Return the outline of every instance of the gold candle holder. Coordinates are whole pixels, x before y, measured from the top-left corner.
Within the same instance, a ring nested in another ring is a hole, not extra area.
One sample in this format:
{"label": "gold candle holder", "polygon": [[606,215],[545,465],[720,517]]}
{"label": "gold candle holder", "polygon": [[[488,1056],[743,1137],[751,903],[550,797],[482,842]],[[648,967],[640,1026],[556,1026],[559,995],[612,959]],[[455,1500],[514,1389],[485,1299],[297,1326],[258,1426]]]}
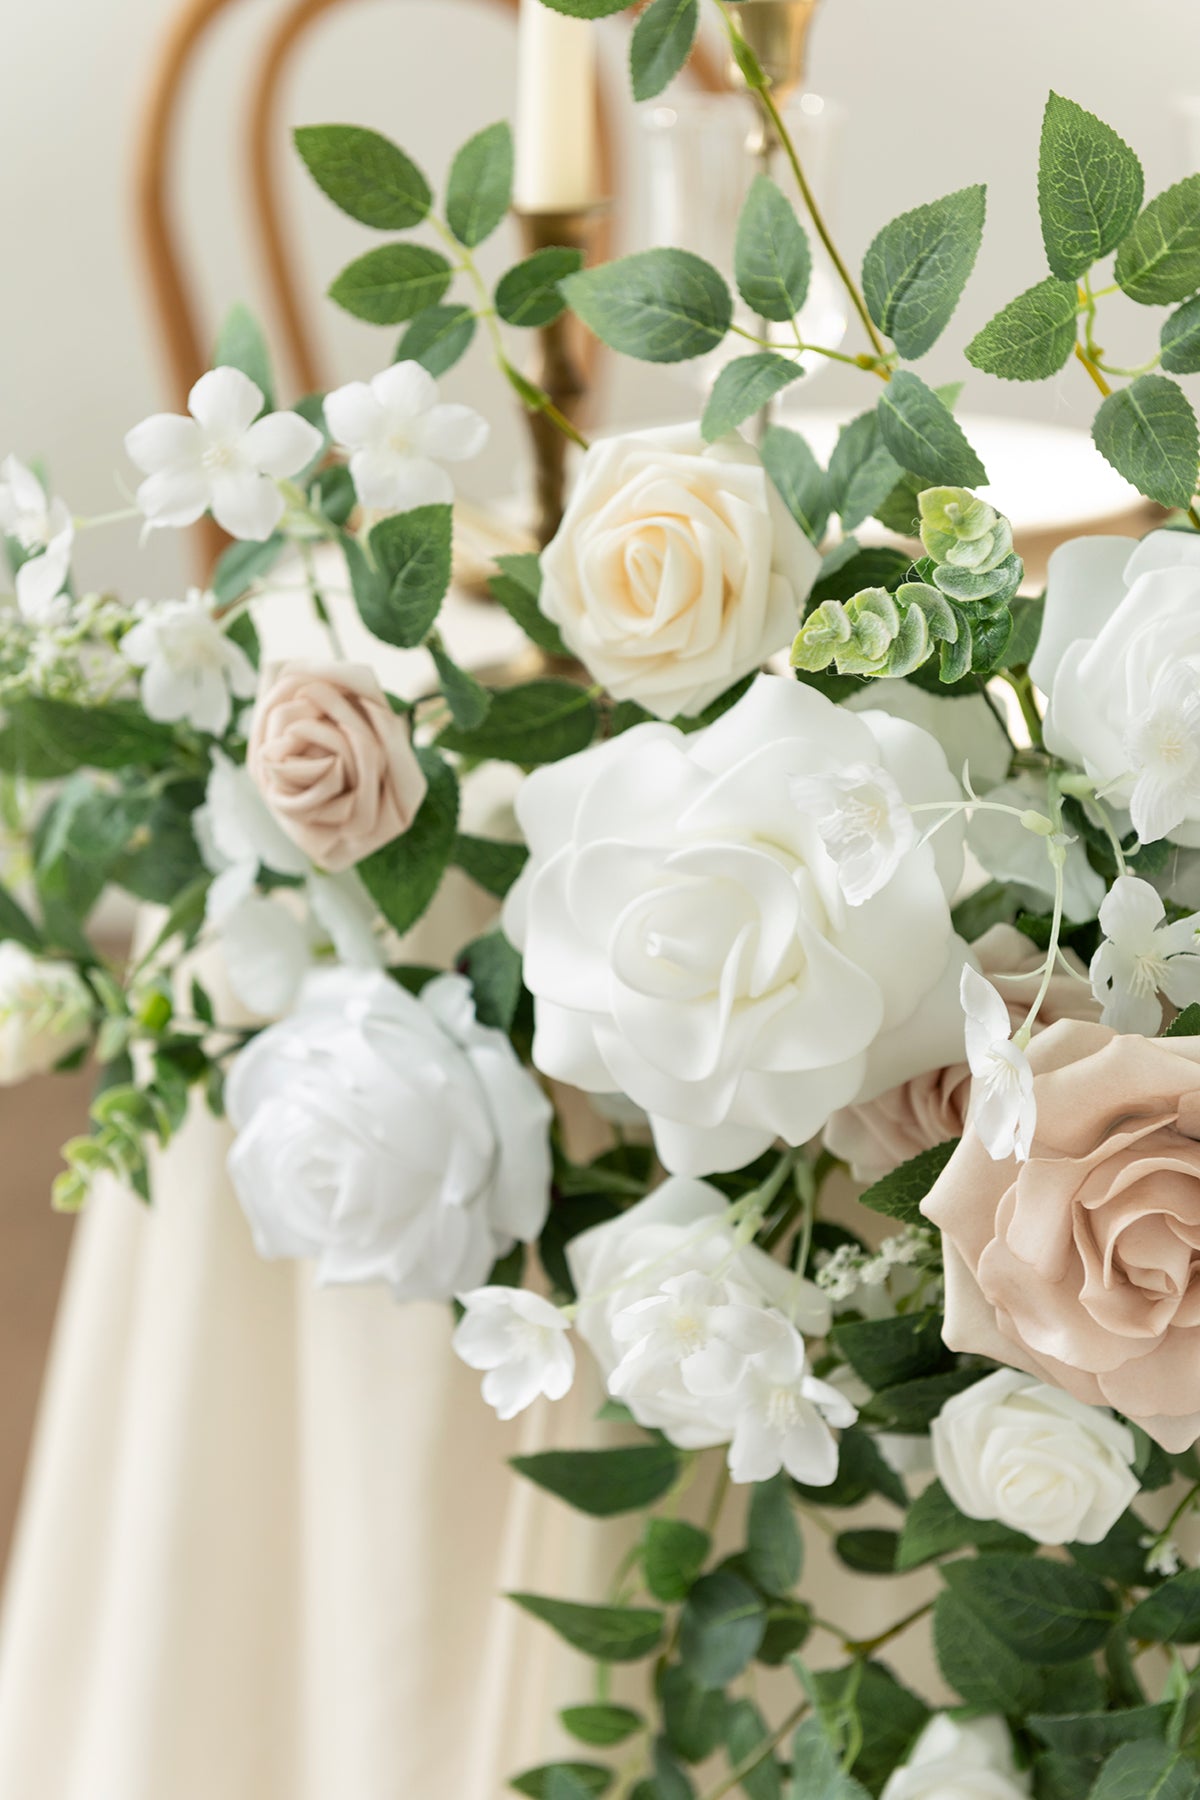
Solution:
{"label": "gold candle holder", "polygon": [[[585,414],[589,385],[589,374],[579,327],[568,310],[537,332],[537,351],[527,374],[549,397],[556,409],[576,428]],[[543,549],[557,533],[565,511],[567,437],[545,413],[525,411],[533,448],[535,471],[535,536]],[[534,211],[516,209],[526,256],[553,247],[579,250],[587,264],[594,244],[597,225],[607,208],[602,202],[570,210]]]}
{"label": "gold candle holder", "polygon": [[[730,11],[741,34],[754,52],[780,103],[785,103],[804,79],[809,33],[820,0],[731,0]],[[731,60],[731,77],[736,83],[741,81],[740,72]]]}

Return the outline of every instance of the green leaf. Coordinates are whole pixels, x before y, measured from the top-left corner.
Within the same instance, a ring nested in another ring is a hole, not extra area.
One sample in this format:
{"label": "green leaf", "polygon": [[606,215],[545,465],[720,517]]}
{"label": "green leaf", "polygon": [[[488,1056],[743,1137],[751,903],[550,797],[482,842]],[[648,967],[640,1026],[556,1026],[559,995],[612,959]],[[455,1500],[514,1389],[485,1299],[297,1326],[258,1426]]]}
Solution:
{"label": "green leaf", "polygon": [[928,1308],[921,1311],[872,1320],[848,1321],[836,1326],[832,1334],[833,1347],[873,1389],[911,1380],[928,1373],[946,1358],[941,1338],[942,1317],[939,1309]]}
{"label": "green leaf", "polygon": [[950,411],[932,390],[909,370],[896,370],[880,397],[877,409],[882,439],[903,472],[907,468],[931,483],[974,487],[988,484],[987,473]]}
{"label": "green leaf", "polygon": [[1200,372],[1200,296],[1184,303],[1164,321],[1161,333],[1161,364],[1164,369],[1175,374],[1188,374]]}
{"label": "green leaf", "polygon": [[395,356],[396,361],[415,361],[436,377],[442,376],[458,363],[470,348],[476,329],[476,319],[470,307],[462,304],[429,306],[416,315],[400,339]]}
{"label": "green leaf", "polygon": [[870,515],[892,490],[904,471],[884,444],[879,417],[874,410],[860,415],[841,429],[830,460],[827,478],[827,498],[831,510],[839,514],[844,531],[849,532]]}
{"label": "green leaf", "polygon": [[982,1623],[976,1611],[966,1605],[953,1592],[944,1592],[937,1597],[933,1618],[933,1637],[938,1666],[944,1679],[965,1703],[985,1711],[1020,1717],[1037,1703],[1038,1683],[1036,1672]]}
{"label": "green leaf", "polygon": [[441,746],[470,757],[512,762],[526,768],[556,761],[586,748],[593,741],[599,720],[596,708],[587,691],[575,684],[554,679],[541,679],[495,692],[486,721],[470,733],[453,726],[442,731],[438,741]]}
{"label": "green leaf", "polygon": [[499,122],[486,128],[471,138],[456,155],[450,173],[446,202],[446,218],[455,239],[471,250],[484,242],[501,224],[511,204],[514,163],[514,147],[511,129],[507,122]]}
{"label": "green leaf", "polygon": [[1127,1629],[1131,1638],[1148,1641],[1191,1644],[1200,1642],[1200,1569],[1189,1569],[1172,1577],[1134,1607],[1127,1621]]}
{"label": "green leaf", "polygon": [[679,1473],[678,1454],[667,1442],[644,1445],[585,1451],[550,1451],[511,1459],[511,1466],[522,1475],[591,1517],[608,1517],[649,1507],[669,1490]]}
{"label": "green leaf", "polygon": [[852,1664],[849,1668],[817,1673],[810,1680],[823,1718],[841,1733],[848,1725],[850,1738],[860,1746],[851,1764],[852,1773],[874,1791],[880,1789],[893,1770],[904,1762],[911,1745],[929,1718],[929,1709],[882,1664],[869,1662]]}
{"label": "green leaf", "polygon": [[876,1528],[860,1528],[840,1533],[835,1541],[835,1549],[840,1559],[855,1572],[871,1575],[891,1574],[896,1572],[896,1556],[900,1537],[896,1531]]}
{"label": "green leaf", "polygon": [[663,1612],[655,1609],[581,1604],[517,1591],[507,1596],[523,1609],[550,1626],[570,1645],[595,1660],[607,1662],[624,1662],[640,1660],[654,1651],[661,1642],[664,1620]]}
{"label": "green leaf", "polygon": [[633,97],[639,103],[658,96],[684,66],[691,52],[699,22],[699,0],[653,0],[637,22],[631,43],[630,66]]}
{"label": "green leaf", "polygon": [[455,723],[459,728],[469,731],[478,728],[487,717],[491,704],[491,694],[473,675],[459,666],[436,639],[429,644],[443,695],[448,704]]}
{"label": "green leaf", "polygon": [[932,347],[951,319],[975,263],[982,237],[986,205],[986,189],[980,185],[969,187],[900,215],[881,230],[868,249],[863,263],[863,292],[872,318],[906,359],[918,359]]}
{"label": "green leaf", "polygon": [[1143,199],[1144,181],[1141,165],[1135,153],[1110,127],[1072,101],[1052,92],[1045,108],[1041,137],[1038,182],[1038,197],[1043,239],[1049,264],[1054,276],[1073,282],[1120,243],[1135,220]]}
{"label": "green leaf", "polygon": [[1184,1759],[1179,1751],[1166,1744],[1135,1742],[1119,1746],[1107,1759],[1092,1790],[1091,1800],[1192,1800],[1200,1788],[1200,1775],[1194,1762]]}
{"label": "green leaf", "polygon": [[825,475],[807,441],[802,435],[785,427],[773,425],[768,427],[760,447],[763,462],[771,479],[795,521],[815,545],[819,545],[827,525],[830,509]]}
{"label": "green leaf", "polygon": [[535,554],[505,555],[497,559],[499,573],[492,576],[489,585],[492,597],[507,610],[531,641],[552,656],[567,658],[568,652],[556,626],[540,611],[539,603],[542,575],[539,557]]}
{"label": "green leaf", "polygon": [[683,1667],[676,1665],[665,1670],[660,1679],[659,1688],[665,1737],[672,1751],[686,1762],[702,1762],[713,1753],[722,1741],[725,1723],[725,1700],[723,1694],[697,1684]]}
{"label": "green leaf", "polygon": [[612,1784],[613,1772],[598,1764],[573,1763],[543,1765],[525,1772],[507,1783],[513,1790],[534,1800],[592,1800],[593,1796],[603,1795]]}
{"label": "green leaf", "polygon": [[423,222],[432,204],[432,192],[424,176],[403,151],[381,134],[351,124],[302,127],[294,133],[297,147],[313,179],[339,208],[364,225],[384,231],[407,230]]}
{"label": "green leaf", "polygon": [[715,267],[689,252],[668,248],[656,248],[569,275],[561,285],[570,306],[598,338],[622,354],[652,362],[671,363],[705,355],[723,342],[732,320],[733,301],[727,285]]}
{"label": "green leaf", "polygon": [[421,244],[398,243],[382,246],[353,261],[332,283],[328,295],[346,311],[370,323],[389,326],[403,323],[442,301],[454,277],[450,264],[442,254]]}
{"label": "green leaf", "polygon": [[0,941],[15,941],[36,952],[42,947],[41,935],[32,921],[7,888],[0,886]]}
{"label": "green leaf", "polygon": [[496,286],[494,298],[498,314],[507,324],[524,328],[541,328],[557,319],[566,308],[567,303],[560,284],[568,276],[576,273],[584,267],[583,252],[574,248],[551,246],[537,251],[507,271]]}
{"label": "green leaf", "polygon": [[631,0],[541,0],[549,9],[574,18],[597,19],[611,16],[625,9],[631,4]]}
{"label": "green leaf", "polygon": [[117,771],[130,767],[164,767],[177,760],[177,738],[173,727],[150,720],[134,702],[98,707],[84,707],[48,698],[30,697],[6,706],[0,731],[0,769],[35,780],[55,779],[81,766]]}
{"label": "green leaf", "polygon": [[272,569],[286,546],[287,540],[282,534],[276,533],[264,541],[245,540],[232,543],[221,555],[214,570],[211,585],[213,594],[222,605],[226,605],[246,592],[249,587]]}
{"label": "green leaf", "polygon": [[721,1569],[701,1578],[692,1589],[682,1609],[680,1621],[680,1657],[694,1680],[703,1688],[721,1688],[741,1673],[757,1652],[766,1630],[766,1608],[758,1593],[731,1570]]}
{"label": "green leaf", "polygon": [[820,1718],[811,1716],[799,1726],[793,1740],[792,1753],[792,1800],[869,1800],[868,1792],[859,1781],[843,1770]]}
{"label": "green leaf", "polygon": [[903,1525],[896,1567],[901,1570],[913,1569],[961,1548],[1017,1548],[1028,1541],[1020,1534],[994,1522],[971,1519],[961,1512],[938,1481],[934,1481],[914,1500]]}
{"label": "green leaf", "polygon": [[436,750],[422,746],[415,751],[428,782],[427,794],[409,830],[358,864],[358,873],[388,922],[401,934],[407,932],[424,914],[436,894],[456,845],[459,795],[457,777]]}
{"label": "green leaf", "polygon": [[860,1415],[864,1422],[885,1426],[891,1430],[909,1434],[924,1433],[947,1401],[982,1377],[985,1369],[966,1367],[891,1385],[880,1390],[861,1408]]}
{"label": "green leaf", "polygon": [[966,348],[967,359],[976,367],[1001,379],[1030,381],[1046,379],[1060,370],[1070,357],[1076,343],[1078,302],[1076,285],[1051,276],[1036,284],[1008,304],[985,325]]}
{"label": "green leaf", "polygon": [[735,243],[735,276],[741,296],[757,317],[776,322],[789,322],[805,303],[811,277],[812,261],[808,238],[790,202],[771,178],[760,173],[753,182],[740,214]]}
{"label": "green leaf", "polygon": [[453,860],[476,884],[497,899],[504,899],[529,859],[526,846],[460,834],[456,841]]}
{"label": "green leaf", "polygon": [[[742,1698],[728,1705],[723,1736],[730,1767],[738,1767],[763,1746],[771,1734],[762,1714],[752,1701]],[[741,1779],[740,1788],[752,1800],[783,1800],[783,1779],[779,1764],[774,1755],[768,1753]]]}
{"label": "green leaf", "polygon": [[576,1705],[562,1710],[559,1715],[564,1728],[578,1741],[597,1748],[608,1748],[624,1742],[644,1727],[644,1721],[638,1713],[627,1707],[609,1704]]}
{"label": "green leaf", "polygon": [[1046,1745],[1064,1754],[1102,1757],[1124,1743],[1164,1739],[1171,1709],[1163,1703],[1065,1716],[1039,1716],[1037,1710],[1028,1721],[1028,1729]]}
{"label": "green leaf", "polygon": [[706,441],[712,442],[724,436],[767,404],[773,396],[802,377],[804,368],[790,359],[771,352],[760,352],[731,361],[723,367],[715,383],[703,416],[701,430]]}
{"label": "green leaf", "polygon": [[872,1210],[909,1225],[925,1224],[919,1206],[949,1161],[960,1140],[954,1139],[920,1153],[865,1190],[859,1201]]}
{"label": "green leaf", "polygon": [[884,1460],[872,1436],[865,1430],[853,1427],[841,1433],[838,1470],[835,1482],[818,1488],[796,1483],[796,1490],[800,1496],[822,1507],[854,1507],[873,1494],[881,1494],[902,1508],[908,1503],[904,1486],[895,1472]]}
{"label": "green leaf", "polygon": [[[850,554],[835,561],[836,551],[827,556],[809,598],[810,609],[829,599],[846,601],[866,587],[883,587],[892,593],[905,582],[912,568],[912,562],[907,554],[887,546],[870,546],[858,548],[853,538],[836,547],[841,550],[849,546]],[[866,684],[857,680],[854,691],[861,691]]]}
{"label": "green leaf", "polygon": [[647,1522],[642,1551],[642,1565],[648,1589],[654,1598],[668,1604],[682,1603],[700,1575],[711,1549],[711,1539],[707,1532],[683,1520],[653,1518]]}
{"label": "green leaf", "polygon": [[256,384],[263,397],[262,413],[272,411],[275,405],[274,388],[269,351],[265,335],[259,322],[249,308],[240,303],[232,307],[222,323],[213,355],[213,368],[224,366],[236,368]]}
{"label": "green leaf", "polygon": [[1191,1003],[1181,1011],[1162,1033],[1163,1037],[1200,1036],[1200,1003]]}
{"label": "green leaf", "polygon": [[975,1560],[953,1562],[944,1566],[941,1574],[953,1593],[977,1614],[989,1630],[1017,1654],[1032,1662],[1052,1664],[1074,1661],[1100,1648],[1120,1611],[1114,1594],[1103,1582],[1070,1565],[998,1551]]}
{"label": "green leaf", "polygon": [[1116,281],[1131,298],[1143,304],[1173,304],[1191,297],[1200,286],[1200,174],[1194,174],[1173,185],[1149,203],[1119,247],[1115,265]]}
{"label": "green leaf", "polygon": [[383,519],[371,532],[369,542],[375,569],[369,567],[360,547],[350,538],[343,537],[357,608],[367,630],[384,642],[407,648],[422,644],[434,624],[450,584],[452,552],[452,508],[446,504],[421,507]]}
{"label": "green leaf", "polygon": [[803,1569],[804,1549],[803,1539],[793,1506],[790,1480],[781,1473],[771,1480],[753,1485],[747,1519],[746,1565],[755,1582],[769,1595],[787,1595],[797,1586]]}
{"label": "green leaf", "polygon": [[1093,437],[1098,448],[1109,463],[1147,497],[1166,507],[1188,507],[1196,490],[1200,460],[1200,432],[1192,405],[1177,384],[1163,376],[1146,374],[1104,399],[1093,423]]}
{"label": "green leaf", "polygon": [[522,989],[522,964],[520,954],[498,928],[476,939],[463,950],[460,960],[473,989],[476,1015],[481,1024],[507,1033],[511,1031]]}

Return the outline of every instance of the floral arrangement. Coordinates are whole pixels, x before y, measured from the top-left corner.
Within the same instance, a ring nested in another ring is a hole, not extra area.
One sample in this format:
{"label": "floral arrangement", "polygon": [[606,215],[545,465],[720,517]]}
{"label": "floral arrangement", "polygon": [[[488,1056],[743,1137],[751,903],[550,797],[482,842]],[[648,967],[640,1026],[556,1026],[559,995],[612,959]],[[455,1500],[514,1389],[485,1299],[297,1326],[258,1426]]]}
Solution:
{"label": "floral arrangement", "polygon": [[[146,529],[185,528],[209,512],[233,539],[206,592],[132,605],[72,585],[73,515],[37,471],[10,457],[0,473],[0,515],[16,589],[0,618],[5,887],[0,889],[0,1073],[6,1081],[94,1057],[101,1072],[89,1135],[67,1145],[55,1203],[75,1209],[104,1175],[151,1199],[152,1163],[198,1095],[233,1126],[230,1173],[259,1253],[458,1307],[454,1344],[502,1419],[568,1392],[586,1355],[604,1377],[611,1446],[521,1458],[520,1473],[589,1515],[647,1514],[607,1601],[512,1596],[597,1667],[562,1720],[576,1751],[512,1781],[543,1799],[949,1800],[1184,1800],[1200,1792],[1200,1575],[1174,1543],[1200,1487],[1200,434],[1177,375],[1200,371],[1200,174],[1144,204],[1141,164],[1111,128],[1057,95],[1045,112],[1038,194],[1049,271],[967,345],[970,365],[1000,379],[1041,380],[1075,359],[1100,392],[1096,445],[1165,515],[1146,539],[1083,538],[1055,552],[1044,599],[1024,593],[1023,567],[953,403],[913,371],[954,315],[985,227],[981,186],[918,206],[879,231],[856,279],[809,207],[863,331],[856,363],[872,396],[821,468],[802,434],[770,424],[756,449],[738,430],[801,374],[799,316],[812,267],[808,231],[777,184],[757,178],[737,232],[735,299],[716,268],[669,247],[586,269],[571,250],[540,250],[486,290],[473,255],[510,205],[512,138],[494,125],[460,151],[440,207],[416,164],[377,133],[339,125],[301,130],[298,149],[325,194],[364,226],[393,235],[338,276],[332,297],[362,319],[405,328],[395,361],[372,379],[277,410],[262,335],[239,309],[183,416],[146,419],[126,439]],[[507,328],[541,327],[568,307],[616,352],[664,363],[750,340],[721,370],[700,424],[584,445],[563,527],[543,555],[503,558],[492,589],[544,660],[534,679],[487,686],[454,662],[438,630],[452,567],[452,463],[479,452],[486,427],[435,385],[482,327],[520,400],[579,436],[520,370]],[[256,602],[289,582],[326,623],[329,556],[376,640],[429,653],[437,684],[414,702],[345,657],[260,666]],[[500,912],[444,969],[407,961],[403,943],[456,867]],[[804,1532],[877,1584],[881,1630],[861,1642],[804,1600]],[[698,0],[652,0],[633,33],[634,91],[653,96],[686,60]],[[1118,367],[1096,341],[1105,294],[1166,311],[1150,361]],[[128,966],[113,966],[89,922],[110,887],[156,909]],[[469,833],[458,802],[489,764],[512,769],[516,809]],[[716,0],[736,61],[810,194],[770,88],[733,15]],[[928,1632],[946,1692],[922,1698],[902,1672],[917,1633]],[[609,1149],[587,1161],[571,1149],[582,1094],[611,1122]],[[889,1580],[923,1568],[930,1598],[890,1624]],[[609,1673],[645,1663],[644,1705],[617,1704]],[[621,11],[625,0],[549,0],[584,19]],[[753,1676],[765,1664],[790,1697],[769,1715]],[[871,517],[908,542],[860,544],[854,531]],[[446,252],[402,235],[428,223]]]}

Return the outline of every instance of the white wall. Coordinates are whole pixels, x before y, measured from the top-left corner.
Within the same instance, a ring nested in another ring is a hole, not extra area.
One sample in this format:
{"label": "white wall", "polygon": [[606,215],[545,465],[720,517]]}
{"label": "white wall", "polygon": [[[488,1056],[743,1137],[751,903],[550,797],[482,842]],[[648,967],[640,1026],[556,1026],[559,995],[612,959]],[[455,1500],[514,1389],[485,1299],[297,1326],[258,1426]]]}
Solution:
{"label": "white wall", "polygon": [[[988,230],[978,272],[947,342],[956,347],[999,304],[1043,273],[1034,191],[1038,119],[1050,85],[1099,112],[1133,142],[1146,161],[1151,192],[1192,167],[1174,102],[1200,75],[1187,51],[1194,40],[1195,0],[957,0],[827,0],[813,39],[812,84],[850,107],[840,178],[839,234],[854,259],[879,224],[906,205],[980,178],[991,184]],[[125,427],[163,402],[163,366],[141,282],[131,224],[131,160],[141,95],[175,0],[0,0],[6,83],[0,115],[0,448],[45,456],[77,512],[96,513],[120,504],[120,483],[131,478],[119,448]],[[515,61],[510,20],[483,0],[360,0],[327,17],[309,40],[287,98],[291,120],[352,119],[392,132],[439,179],[458,140],[510,108]],[[238,0],[212,37],[188,99],[178,193],[189,223],[195,277],[213,322],[235,297],[263,304],[255,246],[237,202],[246,71],[278,0]],[[184,566],[178,545],[165,535],[141,552],[128,528],[112,528],[87,540],[83,572],[91,582],[158,594],[179,580]],[[313,295],[370,235],[338,216],[295,170],[290,193]],[[973,379],[971,407],[1086,421],[1090,403],[1071,370],[1052,391]],[[511,478],[510,410],[478,353],[452,378],[501,428],[478,478],[479,491],[502,491]],[[369,373],[390,355],[391,339],[316,301],[336,375]],[[616,402],[627,410],[679,403],[667,376],[623,371]],[[861,390],[839,371],[822,380],[815,401],[852,403]],[[621,21],[605,27],[608,63],[620,88]],[[962,371],[949,349],[930,357],[934,377]],[[1131,357],[1146,340],[1146,330],[1127,339]],[[505,232],[491,262],[515,248]]]}

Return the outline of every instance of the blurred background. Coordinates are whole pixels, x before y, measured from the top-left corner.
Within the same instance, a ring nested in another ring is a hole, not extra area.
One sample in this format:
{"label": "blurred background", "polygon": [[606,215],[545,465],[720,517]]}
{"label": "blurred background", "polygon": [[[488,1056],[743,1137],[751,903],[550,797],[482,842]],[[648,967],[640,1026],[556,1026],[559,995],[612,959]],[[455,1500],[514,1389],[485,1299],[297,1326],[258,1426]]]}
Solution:
{"label": "blurred background", "polygon": [[[836,236],[853,264],[880,225],[904,207],[981,179],[989,184],[988,224],[978,268],[950,332],[929,360],[930,380],[962,375],[961,345],[1001,304],[1045,274],[1034,191],[1039,124],[1048,86],[1059,89],[1115,126],[1145,160],[1148,195],[1200,166],[1190,88],[1196,0],[1010,0],[1001,8],[970,0],[824,0],[811,40],[809,86],[845,108],[829,183]],[[0,119],[0,239],[8,248],[0,304],[0,452],[41,459],[76,513],[99,514],[124,504],[133,475],[120,450],[124,431],[146,414],[174,404],[133,226],[138,132],[147,92],[177,11],[172,0],[0,0],[8,76]],[[516,18],[484,0],[349,0],[321,15],[296,58],[284,93],[286,122],[351,121],[376,127],[401,141],[437,184],[465,135],[513,110]],[[86,1077],[0,1093],[0,1556],[7,1544],[71,1223],[50,1213],[47,1195],[59,1145],[86,1111]],[[186,231],[189,280],[211,337],[229,304],[244,299],[275,330],[244,192],[248,172],[243,114],[261,46],[285,8],[276,0],[234,0],[206,40],[185,94],[170,185]],[[391,357],[393,335],[354,322],[319,296],[370,235],[334,211],[303,174],[282,131],[275,149],[285,174],[289,233],[298,248],[325,365],[337,381],[372,374]],[[87,533],[78,554],[82,580],[136,597],[168,595],[191,575],[187,544],[166,532],[141,548],[133,528]],[[632,149],[647,126],[629,100],[623,71],[628,25],[620,17],[602,26],[602,55],[617,128],[616,249],[637,248],[654,229],[652,200],[632,174]],[[475,497],[496,499],[513,489],[513,446],[526,447],[479,343],[445,386],[492,417],[493,443],[465,484]],[[1071,367],[1056,383],[1028,387],[973,377],[962,405],[968,409],[1087,427],[1095,397]],[[631,424],[696,408],[685,377],[628,365],[605,374],[602,419]],[[852,371],[823,370],[813,403],[856,410],[865,399]],[[518,254],[507,226],[484,256],[497,273]],[[1127,348],[1144,357],[1145,326]]]}

